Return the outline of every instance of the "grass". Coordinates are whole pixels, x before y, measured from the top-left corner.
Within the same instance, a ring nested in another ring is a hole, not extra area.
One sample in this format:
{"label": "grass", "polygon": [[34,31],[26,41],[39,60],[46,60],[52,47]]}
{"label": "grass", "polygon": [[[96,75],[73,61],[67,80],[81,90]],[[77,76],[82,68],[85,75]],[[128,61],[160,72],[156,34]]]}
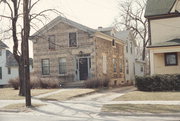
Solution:
{"label": "grass", "polygon": [[93,89],[71,89],[73,90],[64,91],[57,94],[56,94],[42,98],[40,99],[45,100],[55,100],[62,101],[67,100],[74,97],[85,95],[85,94],[95,92],[95,90]]}
{"label": "grass", "polygon": [[128,113],[160,113],[158,114],[165,113],[180,113],[180,105],[156,105],[140,104],[107,104],[109,105],[104,105],[102,109],[103,112],[113,112]]}
{"label": "grass", "polygon": [[153,101],[151,100],[156,101],[180,101],[180,92],[146,92],[138,91],[135,91],[128,93],[113,100],[118,101]]}
{"label": "grass", "polygon": [[[15,90],[12,88],[0,88],[0,100],[15,100],[24,99],[24,97],[22,96],[18,96],[19,90]],[[44,94],[50,92],[52,92],[57,90],[59,89],[32,89],[31,91],[31,95],[34,96],[41,95],[39,94]]]}
{"label": "grass", "polygon": [[[0,109],[3,110],[17,110],[21,111],[26,109],[26,107],[24,103],[21,103],[17,104],[11,104],[6,106]],[[34,104],[31,106],[31,108],[43,106],[46,104]]]}

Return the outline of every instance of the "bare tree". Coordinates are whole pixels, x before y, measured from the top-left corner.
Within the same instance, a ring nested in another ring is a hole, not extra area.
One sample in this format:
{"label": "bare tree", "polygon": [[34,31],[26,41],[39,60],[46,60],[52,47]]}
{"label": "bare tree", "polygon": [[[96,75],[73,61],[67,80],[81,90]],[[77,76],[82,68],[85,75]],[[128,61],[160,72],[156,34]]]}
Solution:
{"label": "bare tree", "polygon": [[[53,9],[47,9],[38,13],[33,13],[32,10],[37,4],[41,0],[37,0],[33,2],[31,1],[33,0],[0,0],[0,6],[2,5],[6,5],[8,8],[9,15],[6,14],[0,15],[0,17],[10,20],[10,26],[3,32],[12,32],[12,39],[14,44],[13,47],[13,54],[19,66],[19,72],[20,86],[19,95],[23,96],[28,95],[28,98],[30,98],[30,91],[25,90],[25,89],[30,88],[29,85],[30,80],[29,67],[29,57],[28,42],[31,28],[35,29],[37,26],[34,21],[38,21],[42,23],[44,19],[48,19],[47,18],[46,12],[52,12],[59,13],[57,10]],[[21,50],[19,50],[19,42],[21,42]],[[31,106],[31,102],[28,102],[27,106]]]}
{"label": "bare tree", "polygon": [[[137,48],[139,49],[138,52],[141,53],[142,60],[145,60],[146,56],[146,46],[147,46],[149,42],[148,33],[148,21],[144,17],[145,8],[146,0],[127,0],[123,2],[121,0],[119,3],[119,8],[120,12],[118,18],[116,18],[114,23],[117,28],[121,30],[123,29],[126,30],[132,30],[132,31],[134,35],[136,40],[139,40],[137,43],[139,47]],[[142,47],[142,49],[139,48]]]}

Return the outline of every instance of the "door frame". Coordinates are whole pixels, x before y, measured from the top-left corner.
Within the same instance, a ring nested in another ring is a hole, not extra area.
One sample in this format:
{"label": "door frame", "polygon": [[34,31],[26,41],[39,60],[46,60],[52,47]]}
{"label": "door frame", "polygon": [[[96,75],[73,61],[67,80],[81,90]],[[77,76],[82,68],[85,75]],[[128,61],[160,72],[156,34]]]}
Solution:
{"label": "door frame", "polygon": [[91,74],[90,71],[91,73],[90,62],[91,56],[90,55],[88,56],[84,55],[86,56],[77,56],[76,59],[76,65],[75,63],[76,67],[76,75],[75,73],[76,77],[76,80],[80,81],[80,74],[79,61],[81,58],[87,58],[87,62],[88,66],[87,64],[88,68],[88,78],[89,78]]}

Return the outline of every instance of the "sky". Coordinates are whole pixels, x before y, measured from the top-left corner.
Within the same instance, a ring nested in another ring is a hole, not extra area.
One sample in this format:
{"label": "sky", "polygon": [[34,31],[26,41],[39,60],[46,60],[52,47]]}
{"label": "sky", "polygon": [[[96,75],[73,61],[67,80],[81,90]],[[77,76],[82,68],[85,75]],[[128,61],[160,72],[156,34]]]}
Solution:
{"label": "sky", "polygon": [[[33,12],[37,13],[40,11],[47,9],[52,8],[56,9],[62,13],[61,15],[67,18],[84,25],[94,29],[96,29],[100,26],[103,27],[107,27],[112,26],[112,22],[113,23],[115,18],[117,17],[119,12],[118,9],[118,0],[41,0],[34,8]],[[59,14],[48,13],[50,20],[46,20],[45,23],[47,23],[51,20],[55,18]],[[12,42],[5,40],[3,41],[9,46],[11,51],[12,51]],[[0,25],[3,29],[3,25],[7,23],[7,20],[1,19],[0,20]],[[32,44],[30,41],[30,57],[34,56],[33,55],[32,48]],[[42,24],[38,24],[38,29],[39,29],[43,26]],[[36,31],[32,29],[31,34],[32,34]],[[1,12],[4,11],[4,9],[0,8]],[[5,11],[6,11],[7,8],[5,8]]]}

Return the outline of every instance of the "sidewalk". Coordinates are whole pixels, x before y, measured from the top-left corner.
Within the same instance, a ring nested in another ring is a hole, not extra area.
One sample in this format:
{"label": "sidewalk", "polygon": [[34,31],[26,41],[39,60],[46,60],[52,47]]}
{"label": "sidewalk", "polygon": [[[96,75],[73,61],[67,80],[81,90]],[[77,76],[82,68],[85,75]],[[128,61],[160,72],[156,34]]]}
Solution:
{"label": "sidewalk", "polygon": [[156,104],[169,105],[180,105],[180,101],[111,101],[103,104]]}

